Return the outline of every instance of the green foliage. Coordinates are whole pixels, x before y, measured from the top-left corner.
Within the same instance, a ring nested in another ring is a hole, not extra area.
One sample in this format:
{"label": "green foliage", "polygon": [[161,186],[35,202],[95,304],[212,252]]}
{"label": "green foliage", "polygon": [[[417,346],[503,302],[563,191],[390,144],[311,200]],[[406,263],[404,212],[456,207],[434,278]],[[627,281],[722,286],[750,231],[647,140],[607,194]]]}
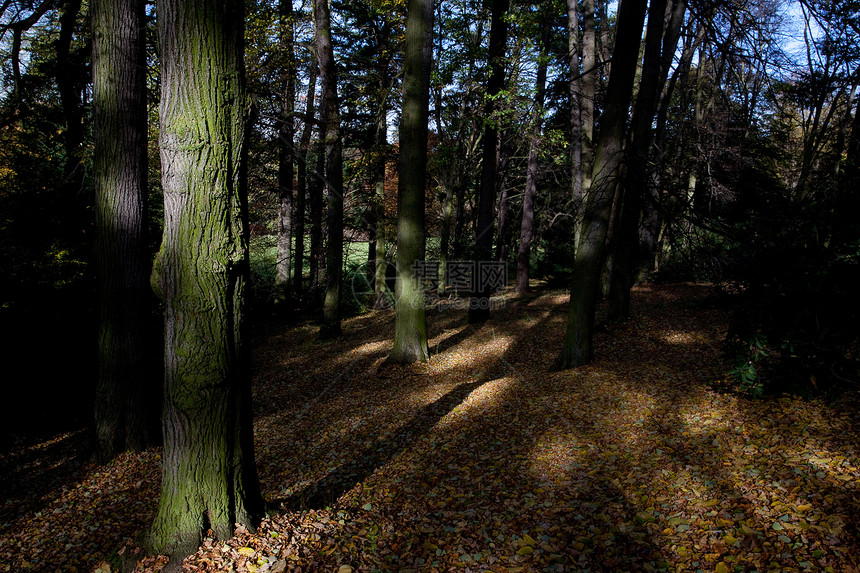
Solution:
{"label": "green foliage", "polygon": [[741,392],[758,399],[763,396],[765,391],[765,386],[755,367],[760,359],[769,356],[766,346],[766,338],[761,334],[754,334],[742,347],[738,353],[735,368],[729,372],[734,378]]}

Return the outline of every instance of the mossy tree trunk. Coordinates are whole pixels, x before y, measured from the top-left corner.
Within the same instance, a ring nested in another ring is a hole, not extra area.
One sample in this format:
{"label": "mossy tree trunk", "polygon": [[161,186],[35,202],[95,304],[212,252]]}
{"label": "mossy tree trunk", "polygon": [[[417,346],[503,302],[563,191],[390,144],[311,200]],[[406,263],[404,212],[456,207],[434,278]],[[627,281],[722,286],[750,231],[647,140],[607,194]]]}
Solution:
{"label": "mossy tree trunk", "polygon": [[254,463],[249,374],[244,346],[243,304],[248,275],[247,195],[244,168],[249,103],[244,90],[243,47],[243,3],[239,0],[165,0],[159,4],[158,20],[161,48],[160,142],[165,222],[163,241],[153,270],[152,283],[165,306],[165,398],[163,414],[164,449],[162,487],[157,514],[148,537],[148,549],[178,559],[195,550],[209,530],[220,540],[231,537],[235,523],[252,526],[264,511]]}
{"label": "mossy tree trunk", "polygon": [[631,100],[647,3],[646,0],[620,0],[617,35],[612,57],[613,62],[607,94],[611,94],[602,117],[592,172],[592,185],[586,197],[580,238],[576,245],[567,328],[563,347],[554,364],[555,369],[571,368],[590,362],[593,352],[593,324],[600,291],[600,276],[605,256],[605,246],[619,169],[622,163],[627,116]]}
{"label": "mossy tree trunk", "polygon": [[327,235],[326,258],[326,285],[323,308],[323,320],[319,335],[322,340],[341,336],[341,312],[340,295],[342,287],[343,247],[343,169],[342,144],[337,89],[337,74],[332,45],[329,0],[314,0],[314,15],[316,30],[316,43],[320,74],[322,97],[321,119],[323,124],[323,135],[325,159],[325,185],[327,192]]}
{"label": "mossy tree trunk", "polygon": [[404,63],[402,110],[400,133],[400,168],[398,198],[397,274],[395,290],[396,318],[394,343],[387,361],[401,363],[425,361],[429,358],[423,284],[417,266],[423,261],[425,233],[424,228],[425,211],[424,207],[428,142],[429,88],[432,53],[433,0],[408,0],[406,33],[406,55]]}
{"label": "mossy tree trunk", "polygon": [[147,384],[147,340],[150,292],[149,281],[149,263],[146,246],[147,140],[145,73],[144,4],[142,0],[95,0],[91,3],[93,62],[93,91],[95,131],[94,169],[99,312],[98,362],[95,413],[97,458],[104,461],[126,450],[139,450],[146,446],[148,425],[145,390],[155,394],[157,384]]}

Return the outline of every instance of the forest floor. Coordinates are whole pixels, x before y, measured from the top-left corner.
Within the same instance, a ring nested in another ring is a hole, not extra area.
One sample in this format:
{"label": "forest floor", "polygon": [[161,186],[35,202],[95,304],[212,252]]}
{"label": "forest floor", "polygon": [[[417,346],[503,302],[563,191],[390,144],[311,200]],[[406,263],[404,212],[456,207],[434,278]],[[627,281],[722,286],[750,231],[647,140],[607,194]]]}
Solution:
{"label": "forest floor", "polygon": [[[503,305],[483,327],[465,326],[463,310],[428,311],[432,359],[424,365],[380,367],[391,346],[393,315],[389,310],[345,319],[343,339],[319,344],[314,325],[269,323],[257,329],[253,340],[256,456],[264,495],[275,513],[253,533],[241,530],[227,542],[209,540],[184,563],[189,571],[496,571],[857,571],[860,566],[860,432],[857,397],[847,396],[835,403],[781,396],[753,401],[725,392],[729,364],[722,350],[730,315],[710,286],[689,284],[638,287],[633,296],[635,319],[628,324],[597,331],[595,361],[586,367],[560,372],[547,371],[564,337],[567,295],[547,288],[530,297],[498,299]],[[0,458],[0,571],[116,571],[118,549],[129,557],[127,542],[149,525],[156,509],[160,476],[159,450],[123,455],[100,468],[87,461],[84,431],[19,446]],[[151,558],[138,563],[138,570],[158,570],[163,560]]]}

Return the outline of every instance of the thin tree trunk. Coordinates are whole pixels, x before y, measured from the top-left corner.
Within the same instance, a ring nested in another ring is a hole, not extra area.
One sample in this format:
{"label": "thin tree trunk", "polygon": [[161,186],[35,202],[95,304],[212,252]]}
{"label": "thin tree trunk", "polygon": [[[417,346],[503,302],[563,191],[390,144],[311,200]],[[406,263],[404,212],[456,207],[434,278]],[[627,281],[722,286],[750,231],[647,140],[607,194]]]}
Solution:
{"label": "thin tree trunk", "polygon": [[594,0],[583,0],[583,41],[582,50],[581,105],[581,127],[582,141],[581,158],[582,184],[583,194],[587,194],[591,184],[591,176],[593,160],[594,136],[594,112],[597,76],[597,69],[595,21],[595,5]]}
{"label": "thin tree trunk", "polygon": [[406,44],[406,56],[404,64],[402,110],[400,133],[400,168],[398,198],[397,274],[395,290],[396,311],[394,343],[388,362],[409,363],[429,360],[423,281],[418,267],[423,261],[426,175],[430,73],[432,60],[433,0],[409,0],[407,11]]}
{"label": "thin tree trunk", "polygon": [[508,252],[508,238],[509,232],[508,217],[509,205],[508,200],[507,169],[510,156],[510,151],[506,145],[500,148],[500,153],[498,171],[498,182],[499,206],[497,216],[496,261],[503,262],[507,260]]}
{"label": "thin tree trunk", "polygon": [[99,298],[99,351],[95,413],[97,457],[104,461],[126,450],[140,450],[148,444],[145,391],[156,392],[157,384],[147,384],[147,341],[150,287],[146,234],[147,164],[147,138],[145,74],[144,5],[142,0],[94,0],[90,7],[93,35],[93,96],[95,123],[94,160],[97,278]]}
{"label": "thin tree trunk", "polygon": [[294,20],[291,3],[281,0],[279,6],[280,13],[281,43],[287,51],[287,65],[282,71],[283,98],[281,109],[283,116],[278,129],[278,188],[279,202],[278,225],[278,252],[276,270],[276,300],[285,300],[288,291],[290,279],[292,248],[293,212],[294,147],[295,121],[294,116],[296,88],[296,71],[294,59]]}
{"label": "thin tree trunk", "polygon": [[[570,79],[569,84],[570,109],[571,167],[571,188],[574,205],[578,205],[581,201],[583,196],[582,141],[583,128],[582,109],[580,89],[580,66],[579,15],[578,0],[567,0],[568,25],[568,58]],[[520,268],[518,264],[517,292],[520,292],[519,280]],[[531,162],[531,148],[529,160]],[[521,247],[522,245],[522,231],[521,233]],[[526,286],[528,278],[526,275]]]}
{"label": "thin tree trunk", "polygon": [[301,292],[303,287],[305,232],[305,215],[308,185],[308,151],[313,130],[315,90],[317,77],[316,66],[311,66],[306,101],[303,130],[300,138],[299,149],[300,156],[298,161],[297,188],[295,208],[295,238],[293,291],[297,293]]}
{"label": "thin tree trunk", "polygon": [[72,49],[76,26],[82,3],[81,0],[65,0],[61,8],[59,37],[56,42],[56,72],[55,77],[66,124],[63,139],[66,156],[64,173],[67,187],[71,193],[79,193],[83,187],[84,177],[84,165],[82,159],[82,146],[84,138],[82,95],[85,74],[83,70],[85,64],[77,58]]}
{"label": "thin tree trunk", "polygon": [[[483,155],[475,246],[475,263],[472,280],[474,292],[470,301],[468,316],[470,324],[486,321],[489,317],[489,305],[490,285],[484,283],[480,276],[479,266],[490,261],[493,236],[493,221],[495,197],[497,189],[499,154],[499,133],[494,123],[486,121],[483,138]],[[488,102],[485,109],[485,118],[489,119],[493,111],[493,99],[501,90],[504,84],[504,66],[507,31],[506,15],[509,8],[509,0],[492,0],[490,43],[488,57],[490,72],[487,88]]]}
{"label": "thin tree trunk", "polygon": [[311,306],[315,309],[319,308],[320,270],[323,257],[323,227],[322,223],[323,211],[323,196],[324,184],[323,180],[325,168],[325,156],[324,141],[321,135],[315,145],[316,149],[316,165],[309,179],[308,189],[310,204],[311,225],[310,240],[310,259],[309,263],[311,294],[312,299]]}
{"label": "thin tree trunk", "polygon": [[209,529],[222,541],[231,537],[236,524],[252,527],[263,515],[264,505],[259,489],[254,459],[249,371],[244,343],[244,297],[249,271],[245,143],[250,109],[244,87],[243,44],[243,5],[241,1],[165,0],[159,4],[158,18],[161,55],[160,141],[165,221],[163,241],[153,269],[152,284],[165,305],[165,375],[163,423],[164,441],[162,486],[157,515],[148,536],[148,549],[178,560],[196,549]]}
{"label": "thin tree trunk", "polygon": [[534,204],[537,191],[538,159],[538,151],[542,128],[542,117],[546,86],[548,60],[547,55],[547,39],[542,35],[536,82],[536,109],[533,136],[529,146],[529,150],[520,234],[515,292],[519,294],[529,293],[530,263],[531,244],[533,239],[534,217]]}
{"label": "thin tree trunk", "polygon": [[386,251],[387,236],[385,214],[385,187],[387,163],[387,120],[385,114],[381,114],[378,121],[377,130],[377,143],[376,174],[372,200],[373,220],[373,269],[374,308],[380,309],[388,307],[388,298],[386,294],[386,272],[387,268]]}
{"label": "thin tree trunk", "polygon": [[618,13],[617,38],[613,52],[613,71],[610,77],[607,93],[611,94],[601,119],[600,134],[592,172],[593,184],[586,198],[580,241],[576,248],[567,329],[563,348],[554,364],[554,369],[564,369],[578,366],[591,360],[593,352],[593,324],[600,291],[600,276],[605,254],[605,246],[618,172],[622,161],[627,115],[631,100],[638,59],[640,40],[647,4],[646,0],[621,0]]}
{"label": "thin tree trunk", "polygon": [[343,247],[343,168],[342,145],[337,87],[337,73],[331,40],[331,27],[329,7],[329,0],[314,0],[314,11],[317,46],[317,55],[319,63],[322,94],[322,105],[321,118],[324,126],[325,164],[325,185],[327,192],[327,236],[326,259],[326,287],[323,308],[323,319],[319,335],[321,339],[329,339],[342,335],[340,293],[342,285]]}

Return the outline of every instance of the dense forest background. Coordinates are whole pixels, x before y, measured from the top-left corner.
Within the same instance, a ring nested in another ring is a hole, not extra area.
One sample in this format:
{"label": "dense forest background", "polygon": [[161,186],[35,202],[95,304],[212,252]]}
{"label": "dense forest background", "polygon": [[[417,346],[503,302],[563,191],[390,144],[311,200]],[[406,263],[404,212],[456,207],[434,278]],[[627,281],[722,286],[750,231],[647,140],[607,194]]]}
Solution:
{"label": "dense forest background", "polygon": [[[731,339],[739,356],[736,378],[745,390],[760,394],[768,384],[809,393],[851,383],[858,353],[856,285],[860,252],[858,209],[860,38],[857,2],[752,2],[653,2],[648,24],[660,40],[649,47],[644,36],[623,136],[628,152],[611,199],[602,287],[608,295],[616,266],[636,280],[710,281],[740,293]],[[522,239],[524,204],[532,223],[527,271],[535,278],[566,283],[570,277],[598,135],[614,96],[610,89],[618,14],[605,2],[511,2],[506,12],[503,59],[490,52],[491,19],[503,2],[441,1],[435,6],[429,110],[428,173],[425,198],[426,260],[470,260],[476,257],[482,171],[489,157],[480,146],[490,130],[498,136],[491,258],[508,263],[513,283]],[[88,421],[93,392],[96,330],[91,46],[87,3],[72,1],[2,3],[2,101],[0,105],[0,291],[4,344],[12,410],[3,435]],[[318,111],[321,100],[310,4],[250,1],[246,3],[246,74],[254,105],[248,164],[253,311],[257,317],[284,311],[317,312],[322,304],[329,236]],[[374,281],[374,269],[392,266],[396,239],[398,130],[405,31],[405,2],[395,0],[332,1],[331,12],[343,150],[344,312],[361,312],[392,299],[393,282]],[[159,64],[155,5],[146,7],[146,98],[149,111],[149,165],[147,241],[153,256],[160,242],[162,202],[158,142]],[[151,333],[156,340],[161,330],[158,306],[152,301]],[[495,68],[502,69],[503,81],[490,93]],[[641,182],[634,202],[624,194]]]}

